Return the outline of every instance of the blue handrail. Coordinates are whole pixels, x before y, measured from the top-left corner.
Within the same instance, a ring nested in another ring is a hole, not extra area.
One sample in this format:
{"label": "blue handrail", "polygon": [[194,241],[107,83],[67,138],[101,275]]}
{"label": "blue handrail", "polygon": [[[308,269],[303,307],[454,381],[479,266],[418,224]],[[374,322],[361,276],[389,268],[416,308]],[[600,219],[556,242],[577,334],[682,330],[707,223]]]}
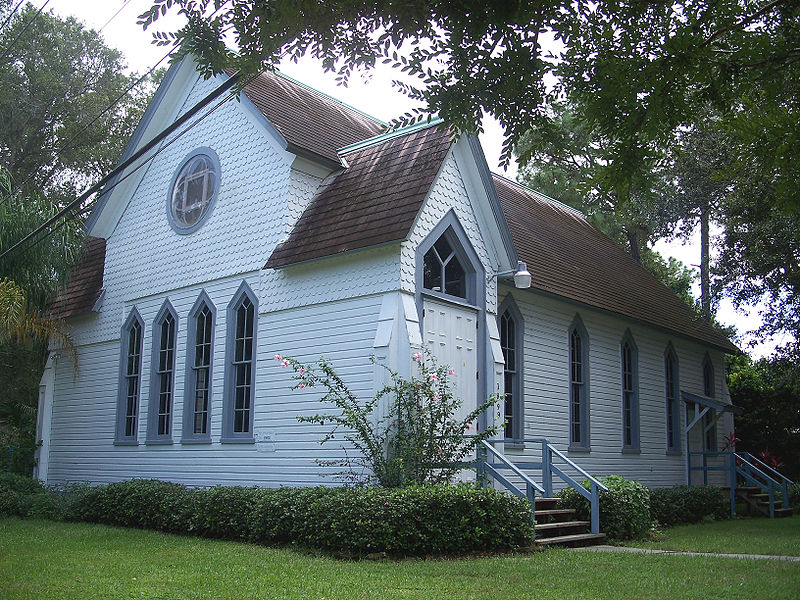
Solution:
{"label": "blue handrail", "polygon": [[[483,456],[479,455],[479,473],[488,473],[505,487],[517,495],[530,498],[531,490],[535,490],[549,497],[553,495],[553,475],[557,476],[589,501],[591,510],[591,533],[599,533],[599,491],[608,489],[603,484],[576,464],[557,449],[546,438],[536,438],[514,439],[505,438],[501,439],[484,440],[481,445]],[[542,457],[541,462],[529,462],[514,464],[492,445],[501,443],[506,444],[541,444]],[[499,473],[499,469],[509,469],[522,478],[526,485],[525,494]],[[542,486],[536,483],[522,471],[522,468],[542,471]],[[564,468],[571,468],[590,483],[588,490],[578,481],[566,472]],[[501,462],[489,463],[486,459],[489,452]],[[567,465],[562,467],[554,464],[554,458],[560,459]]]}

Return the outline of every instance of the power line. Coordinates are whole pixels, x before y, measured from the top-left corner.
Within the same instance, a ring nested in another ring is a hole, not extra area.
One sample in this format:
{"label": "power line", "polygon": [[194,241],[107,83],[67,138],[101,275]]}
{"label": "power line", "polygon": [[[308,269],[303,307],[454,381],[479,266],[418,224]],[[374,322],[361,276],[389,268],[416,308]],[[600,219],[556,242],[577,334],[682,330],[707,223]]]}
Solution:
{"label": "power line", "polygon": [[9,14],[6,18],[2,25],[0,25],[0,30],[4,29],[24,1],[25,0],[19,0],[19,1],[12,11]]}
{"label": "power line", "polygon": [[35,14],[25,25],[14,40],[4,49],[2,58],[0,58],[0,62],[5,61],[14,45],[21,37],[39,16],[50,1],[51,0],[46,0],[42,6],[38,10]]}
{"label": "power line", "polygon": [[[46,221],[0,254],[0,260],[16,250],[45,230],[62,218],[72,212],[91,196],[102,189],[104,185],[119,175],[178,128],[185,123],[206,106],[236,85],[241,77],[241,73],[237,72],[196,104],[183,115],[156,136],[130,157],[121,163],[114,169],[77,198]],[[118,184],[121,180],[114,182],[114,186]],[[209,114],[219,107],[215,107]],[[225,98],[225,102],[230,98]]]}
{"label": "power line", "polygon": [[120,14],[127,6],[132,0],[125,0],[124,4],[114,13],[98,31],[100,33]]}

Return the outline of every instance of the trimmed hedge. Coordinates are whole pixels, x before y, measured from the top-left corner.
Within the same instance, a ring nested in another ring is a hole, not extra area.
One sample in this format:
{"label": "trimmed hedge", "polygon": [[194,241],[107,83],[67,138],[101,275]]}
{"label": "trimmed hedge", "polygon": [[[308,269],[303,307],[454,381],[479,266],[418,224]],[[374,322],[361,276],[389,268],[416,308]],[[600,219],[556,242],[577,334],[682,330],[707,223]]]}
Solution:
{"label": "trimmed hedge", "polygon": [[662,488],[652,489],[650,493],[650,514],[653,521],[657,521],[661,526],[673,526],[679,524],[696,523],[707,517],[718,519],[723,519],[730,515],[730,506],[718,487],[707,485],[689,486],[683,485],[670,488]]}
{"label": "trimmed hedge", "polygon": [[[495,490],[466,485],[409,487],[397,489],[377,488],[297,488],[215,487],[195,490],[178,484],[153,480],[131,480],[94,487],[77,488],[66,494],[59,513],[67,520],[83,521],[266,544],[292,544],[355,555],[385,552],[394,555],[458,554],[471,552],[515,549],[531,545],[533,534],[530,506],[526,501]],[[40,487],[36,495],[58,499],[57,495]],[[18,510],[7,511],[0,502],[0,513],[26,515]],[[6,491],[0,482],[0,500]]]}
{"label": "trimmed hedge", "polygon": [[788,486],[788,493],[790,505],[794,508],[795,512],[800,512],[800,482],[794,483]]}
{"label": "trimmed hedge", "polygon": [[[640,483],[628,480],[618,475],[610,475],[599,480],[609,489],[599,491],[600,509],[600,529],[610,540],[628,540],[642,537],[651,529],[650,508],[650,490]],[[563,508],[574,508],[579,519],[588,520],[590,516],[590,503],[574,489],[568,488],[559,493]],[[582,484],[586,489],[590,489],[589,481],[585,480]]]}

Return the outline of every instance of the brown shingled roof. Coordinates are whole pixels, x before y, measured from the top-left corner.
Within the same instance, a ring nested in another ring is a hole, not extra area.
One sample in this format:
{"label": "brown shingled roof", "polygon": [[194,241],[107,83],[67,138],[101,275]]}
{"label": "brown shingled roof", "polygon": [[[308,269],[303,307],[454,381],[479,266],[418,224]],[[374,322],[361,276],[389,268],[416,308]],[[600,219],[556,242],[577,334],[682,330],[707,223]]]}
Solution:
{"label": "brown shingled roof", "polygon": [[338,149],[378,135],[385,127],[382,122],[366,115],[345,104],[278,73],[264,71],[242,89],[246,96],[278,130],[289,141],[289,151],[304,150],[339,163]]}
{"label": "brown shingled roof", "polygon": [[106,239],[89,236],[86,240],[82,253],[82,257],[75,270],[66,289],[56,299],[50,307],[50,313],[52,317],[61,319],[79,315],[91,311],[98,299],[102,290],[106,244]]}
{"label": "brown shingled roof", "polygon": [[275,268],[393,241],[399,241],[406,237],[451,145],[449,132],[438,127],[428,127],[392,137],[349,153],[345,157],[350,166],[318,192],[296,224],[288,239],[277,247],[265,267]]}
{"label": "brown shingled roof", "polygon": [[532,285],[536,289],[614,313],[710,344],[728,352],[738,352],[737,348],[722,334],[696,315],[686,304],[609,238],[600,232],[581,215],[522,186],[496,175],[494,181],[502,209],[506,217],[513,242],[521,260],[526,262],[533,278]]}

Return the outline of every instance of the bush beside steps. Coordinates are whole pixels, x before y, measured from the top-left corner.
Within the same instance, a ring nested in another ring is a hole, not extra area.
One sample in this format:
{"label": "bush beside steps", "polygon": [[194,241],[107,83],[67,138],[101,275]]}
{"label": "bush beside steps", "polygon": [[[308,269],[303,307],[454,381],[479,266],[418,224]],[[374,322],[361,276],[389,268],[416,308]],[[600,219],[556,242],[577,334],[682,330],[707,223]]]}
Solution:
{"label": "bush beside steps", "polygon": [[401,556],[417,556],[512,550],[531,546],[533,534],[530,506],[526,501],[495,490],[464,484],[394,488],[268,488],[225,486],[194,488],[158,480],[131,480],[94,487],[80,486],[61,491],[51,490],[28,478],[0,476],[0,514],[82,521],[265,544],[291,544],[354,556],[382,553]]}

